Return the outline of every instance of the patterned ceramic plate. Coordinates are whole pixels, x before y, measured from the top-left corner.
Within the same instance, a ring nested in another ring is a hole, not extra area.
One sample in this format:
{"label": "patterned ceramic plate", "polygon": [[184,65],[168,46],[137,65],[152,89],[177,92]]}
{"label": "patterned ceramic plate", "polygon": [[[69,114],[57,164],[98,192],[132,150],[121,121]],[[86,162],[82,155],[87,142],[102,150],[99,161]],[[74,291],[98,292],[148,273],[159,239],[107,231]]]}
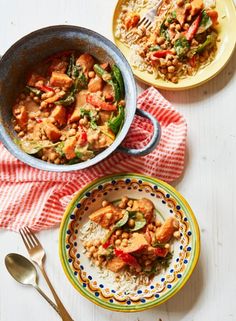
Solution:
{"label": "patterned ceramic plate", "polygon": [[[131,312],[144,310],[160,304],[166,301],[182,288],[190,276],[198,260],[200,249],[200,237],[198,225],[195,217],[190,207],[184,198],[171,186],[159,180],[139,174],[118,174],[101,178],[89,184],[75,196],[67,208],[61,224],[59,246],[61,262],[65,272],[72,285],[84,296],[99,306],[112,310],[126,312]],[[174,241],[173,250],[173,256],[169,266],[166,270],[155,276],[149,285],[145,285],[133,287],[128,290],[122,290],[124,284],[120,284],[120,288],[115,286],[116,282],[114,272],[109,272],[104,276],[99,267],[91,266],[89,259],[85,256],[80,239],[81,234],[80,229],[88,220],[88,216],[97,209],[100,208],[103,200],[115,201],[126,195],[131,198],[136,199],[143,197],[148,198],[153,202],[158,213],[166,219],[169,216],[175,216],[179,222],[180,226],[181,237],[178,241]]]}
{"label": "patterned ceramic plate", "polygon": [[[180,80],[177,84],[160,79],[156,79],[153,74],[151,74],[146,71],[141,71],[132,67],[135,76],[141,81],[147,84],[152,85],[158,88],[169,90],[183,90],[193,88],[206,82],[218,74],[224,67],[229,60],[234,50],[236,39],[235,35],[236,25],[236,12],[233,0],[223,0],[225,1],[216,0],[216,8],[219,14],[219,37],[220,41],[218,44],[218,48],[215,59],[208,65],[204,68],[200,69],[194,76],[190,76]],[[127,46],[115,37],[117,21],[122,9],[122,5],[131,0],[118,0],[114,13],[113,20],[113,37],[117,46],[125,56],[129,62],[131,61],[130,54],[130,47]]]}

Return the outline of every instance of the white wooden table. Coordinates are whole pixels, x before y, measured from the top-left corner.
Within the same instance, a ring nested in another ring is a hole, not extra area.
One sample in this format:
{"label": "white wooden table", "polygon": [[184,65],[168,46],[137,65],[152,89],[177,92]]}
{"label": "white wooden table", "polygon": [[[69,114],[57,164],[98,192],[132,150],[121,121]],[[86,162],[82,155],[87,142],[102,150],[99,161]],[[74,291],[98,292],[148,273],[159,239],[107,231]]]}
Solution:
{"label": "white wooden table", "polygon": [[[75,321],[156,321],[160,318],[164,321],[231,321],[236,320],[236,280],[235,233],[236,215],[234,211],[234,202],[236,198],[236,103],[236,75],[235,71],[236,61],[236,51],[225,69],[216,77],[203,86],[184,92],[174,92],[160,91],[186,117],[188,124],[188,139],[186,167],[183,177],[175,185],[192,206],[200,225],[201,231],[202,247],[200,259],[196,269],[185,287],[167,303],[146,312],[131,314],[123,314],[108,311],[98,307],[79,295],[69,282],[63,272],[59,261],[58,250],[58,229],[51,230],[39,233],[39,237],[47,252],[47,271],[59,295],[70,312]],[[34,1],[0,0],[0,54],[4,53],[14,42],[29,32],[42,27],[58,24],[67,24],[78,25],[93,29],[111,39],[111,31],[112,15],[116,0],[47,0]],[[0,231],[0,321],[47,320],[54,321],[61,320],[53,309],[31,288],[25,287],[15,282],[8,274],[4,265],[4,256],[10,252],[17,252],[27,256],[26,251],[18,234],[6,231]],[[47,291],[45,283],[40,278],[40,285]],[[143,90],[146,86],[139,86],[139,91]]]}

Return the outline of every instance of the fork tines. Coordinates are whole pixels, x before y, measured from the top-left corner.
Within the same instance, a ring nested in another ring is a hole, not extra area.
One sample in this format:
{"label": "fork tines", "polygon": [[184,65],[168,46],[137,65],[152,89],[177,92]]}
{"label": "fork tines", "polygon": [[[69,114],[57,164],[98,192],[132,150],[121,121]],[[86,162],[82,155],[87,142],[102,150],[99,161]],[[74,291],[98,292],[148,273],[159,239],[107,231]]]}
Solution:
{"label": "fork tines", "polygon": [[23,241],[25,245],[28,250],[37,246],[40,244],[39,240],[37,238],[32,232],[28,226],[21,228],[19,231],[23,240]]}

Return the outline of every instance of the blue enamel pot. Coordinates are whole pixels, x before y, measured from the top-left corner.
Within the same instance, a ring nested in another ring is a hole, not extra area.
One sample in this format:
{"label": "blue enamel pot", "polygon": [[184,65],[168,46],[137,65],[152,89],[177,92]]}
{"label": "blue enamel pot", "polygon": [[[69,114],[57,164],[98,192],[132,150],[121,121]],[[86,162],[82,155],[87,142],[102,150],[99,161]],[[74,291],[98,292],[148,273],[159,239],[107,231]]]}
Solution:
{"label": "blue enamel pot", "polygon": [[[147,154],[154,150],[158,143],[161,135],[160,125],[154,117],[145,111],[136,108],[136,86],[132,71],[127,61],[118,48],[110,41],[96,32],[76,26],[60,25],[56,26],[52,26],[35,31],[22,38],[9,48],[9,49],[2,57],[0,61],[0,139],[11,154],[20,160],[33,167],[44,170],[61,172],[65,172],[84,169],[101,161],[117,150],[135,156],[142,156]],[[126,96],[125,121],[122,129],[117,136],[113,144],[92,159],[72,165],[61,165],[51,164],[25,153],[14,141],[15,134],[11,123],[12,113],[11,108],[18,94],[21,92],[26,81],[27,72],[36,64],[45,58],[57,52],[71,49],[76,50],[82,53],[87,52],[91,54],[100,61],[104,61],[117,64],[121,71],[124,79]],[[134,118],[135,114],[149,119],[153,125],[153,134],[151,139],[147,146],[142,149],[131,149],[120,146],[127,134]]]}

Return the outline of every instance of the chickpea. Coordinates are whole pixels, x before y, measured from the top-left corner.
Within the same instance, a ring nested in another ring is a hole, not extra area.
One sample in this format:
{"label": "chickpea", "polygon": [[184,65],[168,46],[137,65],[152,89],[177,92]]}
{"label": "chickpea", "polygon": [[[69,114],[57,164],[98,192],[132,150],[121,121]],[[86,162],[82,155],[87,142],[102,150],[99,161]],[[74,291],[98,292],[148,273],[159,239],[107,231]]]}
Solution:
{"label": "chickpea", "polygon": [[176,26],[175,22],[174,24],[173,22],[170,26],[170,30],[174,31]]}
{"label": "chickpea", "polygon": [[40,106],[41,108],[45,108],[47,105],[47,103],[43,101],[44,102],[41,102]]}
{"label": "chickpea", "polygon": [[167,19],[164,24],[166,28],[167,27],[168,28],[170,24]]}
{"label": "chickpea", "polygon": [[91,253],[89,252],[87,252],[86,255],[86,257],[90,258],[91,257]]}
{"label": "chickpea", "polygon": [[177,0],[177,6],[182,7],[183,6],[185,1],[183,0]]}
{"label": "chickpea", "polygon": [[116,236],[121,236],[122,232],[121,230],[117,230],[115,233]]}
{"label": "chickpea", "polygon": [[127,239],[123,239],[121,243],[121,244],[123,247],[127,247],[128,245],[128,240]]}
{"label": "chickpea", "polygon": [[42,136],[42,140],[47,140],[47,136],[43,135]]}
{"label": "chickpea", "polygon": [[164,44],[165,40],[165,38],[161,36],[162,37],[158,37],[157,39],[157,43],[160,45]]}
{"label": "chickpea", "polygon": [[54,161],[55,164],[59,165],[61,162],[60,158],[56,158]]}
{"label": "chickpea", "polygon": [[45,118],[49,117],[50,113],[49,112],[45,112],[44,115],[44,117],[47,117]]}
{"label": "chickpea", "polygon": [[14,128],[15,131],[20,132],[21,131],[21,127],[18,125],[17,124]]}
{"label": "chickpea", "polygon": [[189,12],[192,8],[192,5],[190,3],[186,3],[185,6],[186,12],[188,10]]}
{"label": "chickpea", "polygon": [[98,258],[98,253],[96,252],[93,253],[93,258]]}
{"label": "chickpea", "polygon": [[121,100],[119,103],[119,105],[124,106],[125,106],[125,100]]}
{"label": "chickpea", "polygon": [[50,154],[49,158],[52,162],[53,161],[57,158],[57,154],[53,152],[53,153]]}
{"label": "chickpea", "polygon": [[95,246],[91,246],[89,249],[90,253],[92,253],[93,254],[96,250]]}
{"label": "chickpea", "polygon": [[89,71],[88,76],[90,78],[94,78],[95,76],[95,72],[93,71]]}
{"label": "chickpea", "polygon": [[19,137],[23,137],[25,135],[24,131],[20,131],[18,134]]}
{"label": "chickpea", "polygon": [[172,65],[168,67],[168,71],[169,73],[173,73],[175,70],[175,66]]}
{"label": "chickpea", "polygon": [[166,74],[167,73],[167,69],[165,68],[161,68],[160,71],[161,73]]}
{"label": "chickpea", "polygon": [[159,62],[160,60],[160,65],[161,67],[165,67],[166,66],[166,62],[164,58],[160,58]]}
{"label": "chickpea", "polygon": [[96,267],[97,266],[101,265],[100,264],[100,263],[97,259],[95,262]]}
{"label": "chickpea", "polygon": [[173,234],[174,237],[176,238],[180,238],[180,232],[179,231],[175,231]]}
{"label": "chickpea", "polygon": [[135,226],[135,222],[134,219],[129,219],[128,224],[129,227],[132,228]]}
{"label": "chickpea", "polygon": [[106,143],[106,139],[103,135],[99,140],[99,142],[102,146],[103,145]]}
{"label": "chickpea", "polygon": [[144,261],[144,265],[147,266],[151,264],[152,263],[151,260],[148,259]]}
{"label": "chickpea", "polygon": [[160,227],[162,224],[157,218],[155,221],[155,223],[156,227]]}
{"label": "chickpea", "polygon": [[74,136],[76,134],[76,130],[72,128],[68,131],[68,135],[70,136]]}
{"label": "chickpea", "polygon": [[175,67],[178,63],[178,59],[176,58],[174,58],[172,62],[172,63]]}
{"label": "chickpea", "polygon": [[122,198],[118,206],[119,206],[119,208],[125,209],[127,205],[128,199],[129,201],[128,197],[122,197]]}
{"label": "chickpea", "polygon": [[148,229],[151,231],[153,231],[154,227],[153,224],[149,223],[151,224],[148,224]]}
{"label": "chickpea", "polygon": [[86,247],[89,248],[93,245],[91,241],[87,241],[86,243]]}
{"label": "chickpea", "polygon": [[167,66],[171,66],[172,64],[172,63],[169,59],[167,62]]}
{"label": "chickpea", "polygon": [[188,30],[189,28],[189,24],[187,23],[186,22],[183,26],[184,31],[185,30]]}
{"label": "chickpea", "polygon": [[186,20],[189,22],[191,21],[192,17],[191,13],[187,18]]}
{"label": "chickpea", "polygon": [[81,118],[79,121],[79,124],[81,125],[85,125],[89,122],[88,121],[87,117],[83,117],[85,118]]}
{"label": "chickpea", "polygon": [[130,208],[131,207],[133,206],[133,200],[129,200],[127,204]]}
{"label": "chickpea", "polygon": [[37,103],[41,102],[40,101],[39,97],[36,96],[32,99]]}
{"label": "chickpea", "polygon": [[181,28],[180,24],[176,24],[176,30],[179,31],[181,30]]}
{"label": "chickpea", "polygon": [[129,234],[127,232],[123,232],[121,236],[123,240],[124,239],[128,239],[129,238]]}
{"label": "chickpea", "polygon": [[77,124],[75,122],[73,125],[72,123],[72,128],[75,129],[77,129]]}
{"label": "chickpea", "polygon": [[117,246],[120,246],[121,244],[121,240],[119,239],[118,238],[115,242],[116,247]]}
{"label": "chickpea", "polygon": [[47,158],[44,154],[42,157],[42,160],[46,161],[47,159]]}
{"label": "chickpea", "polygon": [[112,213],[106,213],[106,217],[109,221],[112,217]]}
{"label": "chickpea", "polygon": [[103,200],[102,203],[102,207],[105,207],[109,205],[109,202],[107,200]]}
{"label": "chickpea", "polygon": [[168,242],[167,245],[166,243],[164,247],[167,249],[171,248],[170,247],[170,244]]}

